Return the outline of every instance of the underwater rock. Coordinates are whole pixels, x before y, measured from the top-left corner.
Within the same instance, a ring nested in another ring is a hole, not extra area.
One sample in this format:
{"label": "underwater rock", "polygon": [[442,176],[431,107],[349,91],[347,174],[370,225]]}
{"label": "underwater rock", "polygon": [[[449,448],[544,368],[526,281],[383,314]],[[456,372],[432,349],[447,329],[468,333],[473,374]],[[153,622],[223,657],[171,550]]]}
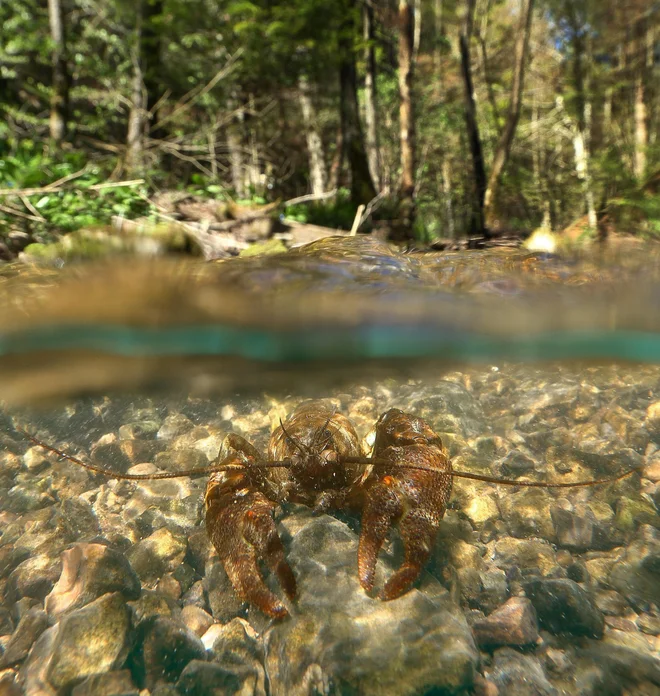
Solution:
{"label": "underwater rock", "polygon": [[45,601],[45,609],[51,617],[59,617],[64,613],[81,607],[109,592],[119,592],[128,600],[139,599],[141,587],[140,580],[125,556],[102,544],[81,543],[62,553],[62,571],[59,579]]}
{"label": "underwater rock", "polygon": [[188,447],[179,449],[168,450],[161,452],[154,457],[154,462],[157,467],[168,472],[178,473],[193,468],[200,468],[208,465],[208,460],[204,453],[197,449]]}
{"label": "underwater rock", "polygon": [[139,626],[144,621],[148,619],[161,616],[178,620],[181,614],[181,610],[177,602],[173,600],[169,597],[155,590],[143,590],[138,600],[130,602],[129,605],[133,611],[134,623]]}
{"label": "underwater rock", "polygon": [[507,495],[500,500],[500,510],[512,536],[519,538],[526,538],[538,536],[549,540],[553,538],[554,530],[550,510],[554,500],[547,490],[531,488],[527,488]]}
{"label": "underwater rock", "polygon": [[190,604],[183,607],[181,614],[181,618],[187,628],[201,638],[214,623],[213,617],[200,607]]}
{"label": "underwater rock", "polygon": [[56,692],[48,681],[47,676],[53,654],[53,649],[61,627],[59,623],[44,631],[34,644],[21,668],[19,673],[25,695],[30,696],[55,696]]}
{"label": "underwater rock", "polygon": [[173,683],[177,681],[185,667],[193,660],[206,660],[206,651],[199,637],[183,625],[172,619],[159,616],[153,616],[143,621],[138,628],[136,639],[136,648],[133,656],[134,676],[140,685],[151,690],[160,683]]}
{"label": "underwater rock", "polygon": [[604,629],[604,618],[591,596],[574,581],[567,579],[535,578],[523,583],[526,594],[530,599],[536,610],[540,625],[554,634],[569,633],[575,635],[584,635],[596,638],[602,637]]}
{"label": "underwater rock", "polygon": [[[620,646],[604,644],[597,644],[579,650],[575,682],[577,692],[582,696],[619,696],[624,693],[637,694],[655,694],[659,692],[660,682],[660,660],[657,656]],[[645,685],[639,691],[630,689],[635,685]]]}
{"label": "underwater rock", "polygon": [[559,692],[548,680],[539,659],[535,657],[521,654],[511,648],[506,647],[498,650],[494,653],[493,665],[488,674],[489,678],[495,683],[500,693],[509,696],[558,696]]}
{"label": "underwater rock", "polygon": [[9,575],[7,590],[7,594],[15,601],[23,597],[27,597],[42,600],[47,596],[58,576],[60,566],[59,561],[44,553],[27,559],[19,564]]}
{"label": "underwater rock", "polygon": [[464,437],[471,437],[484,435],[489,430],[483,410],[478,400],[463,386],[454,382],[441,380],[434,383],[432,388],[425,388],[423,394],[412,394],[405,409],[427,421],[436,432],[458,433]]}
{"label": "underwater rock", "polygon": [[234,675],[241,687],[241,693],[266,696],[266,676],[263,664],[263,648],[254,629],[245,620],[237,618],[214,631],[213,641],[210,647],[211,661],[219,665],[229,673]]}
{"label": "underwater rock", "polygon": [[230,670],[219,664],[205,662],[198,660],[192,660],[183,670],[176,684],[177,693],[192,696],[231,696],[238,694],[247,696],[253,694],[265,694],[265,691],[246,690],[240,678]]}
{"label": "underwater rock", "polygon": [[132,681],[130,671],[125,669],[123,670],[117,670],[99,674],[94,674],[86,679],[80,684],[73,688],[70,696],[139,696],[139,691]]}
{"label": "underwater rock", "polygon": [[31,609],[23,616],[0,657],[0,669],[4,669],[21,661],[26,657],[33,644],[48,626],[48,618],[46,614],[43,610],[36,608]]}
{"label": "underwater rock", "polygon": [[211,612],[215,620],[224,623],[244,613],[244,605],[236,594],[219,559],[215,557],[207,562],[204,574],[203,586]]}
{"label": "underwater rock", "polygon": [[85,500],[77,496],[71,496],[63,499],[60,507],[61,515],[61,519],[67,534],[70,538],[79,541],[91,540],[101,534],[101,528],[91,505]]}
{"label": "underwater rock", "polygon": [[523,646],[535,643],[539,637],[536,613],[530,600],[524,597],[513,597],[485,618],[472,624],[472,629],[479,646]]}
{"label": "underwater rock", "polygon": [[513,567],[530,570],[537,570],[543,575],[547,575],[557,567],[557,563],[554,549],[548,542],[538,539],[518,539],[511,537],[502,537],[488,544],[489,554],[493,561],[495,566],[507,572]]}
{"label": "underwater rock", "polygon": [[589,506],[580,504],[571,509],[571,505],[566,501],[559,500],[550,510],[554,531],[558,545],[573,550],[602,549],[611,548],[614,544],[608,531],[604,526],[600,525],[593,512]]}
{"label": "underwater rock", "polygon": [[48,682],[57,689],[67,688],[90,675],[110,670],[122,664],[127,656],[130,624],[130,613],[125,600],[119,592],[104,595],[90,604],[67,615],[60,621],[59,629],[52,648],[52,655],[47,672]]}
{"label": "underwater rock", "polygon": [[154,532],[149,536],[139,542],[129,549],[126,555],[131,565],[143,583],[149,584],[158,580],[165,572],[172,571],[182,562],[186,551],[186,541],[184,536],[163,527]]}
{"label": "underwater rock", "polygon": [[609,582],[613,588],[619,591],[633,604],[660,603],[660,532],[655,528],[648,526],[643,526],[638,531],[636,538],[627,548],[622,562],[613,565],[609,576]]}
{"label": "underwater rock", "polygon": [[[462,610],[452,601],[448,592],[429,576],[425,576],[420,590],[414,589],[395,601],[387,602],[370,598],[360,587],[357,576],[357,536],[343,523],[327,516],[313,518],[310,511],[298,508],[295,514],[284,519],[282,523],[291,539],[287,554],[298,583],[298,595],[291,608],[292,616],[268,629],[266,635],[266,666],[272,694],[307,695],[315,688],[322,694],[328,683],[340,685],[342,691],[368,695],[394,696],[424,692],[434,688],[447,693],[458,693],[472,685],[479,657]],[[378,565],[377,582],[382,583],[382,571],[386,564],[382,553]]]}
{"label": "underwater rock", "polygon": [[174,413],[167,416],[161,426],[158,430],[156,436],[159,439],[170,440],[191,430],[195,427],[193,422],[183,414]]}

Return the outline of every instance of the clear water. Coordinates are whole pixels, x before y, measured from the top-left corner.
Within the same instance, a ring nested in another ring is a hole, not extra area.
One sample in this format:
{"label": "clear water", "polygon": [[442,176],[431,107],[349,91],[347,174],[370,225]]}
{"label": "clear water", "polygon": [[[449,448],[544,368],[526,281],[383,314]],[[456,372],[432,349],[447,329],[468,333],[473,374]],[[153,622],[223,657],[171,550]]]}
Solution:
{"label": "clear water", "polygon": [[[393,254],[372,241],[343,239],[341,248],[327,242],[283,258],[200,265],[156,262],[5,273],[0,282],[0,518],[0,647],[0,683],[7,693],[148,694],[344,694],[503,693],[537,694],[660,693],[660,386],[656,251],[635,249],[567,260],[510,250],[420,257]],[[320,398],[350,419],[367,451],[379,416],[394,407],[421,417],[440,435],[456,470],[523,481],[566,482],[606,478],[635,467],[639,471],[621,481],[590,487],[539,489],[455,479],[452,496],[424,570],[411,591],[387,603],[377,593],[404,560],[404,545],[395,525],[380,553],[374,591],[368,595],[357,580],[360,515],[347,509],[314,516],[304,505],[290,502],[275,506],[276,527],[297,582],[297,597],[289,602],[269,568],[260,569],[268,586],[288,607],[289,617],[274,620],[239,599],[206,535],[202,513],[206,476],[157,481],[120,481],[87,471],[28,442],[23,429],[56,448],[113,471],[149,474],[207,465],[216,459],[227,432],[239,433],[265,454],[271,432],[306,398]]]}

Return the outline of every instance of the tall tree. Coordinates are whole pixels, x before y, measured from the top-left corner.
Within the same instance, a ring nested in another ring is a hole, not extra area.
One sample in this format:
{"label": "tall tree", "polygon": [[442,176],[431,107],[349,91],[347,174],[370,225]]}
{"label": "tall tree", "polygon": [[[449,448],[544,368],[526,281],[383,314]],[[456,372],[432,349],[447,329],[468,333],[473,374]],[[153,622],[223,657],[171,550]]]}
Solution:
{"label": "tall tree", "polygon": [[60,144],[66,135],[69,103],[69,89],[70,81],[67,62],[66,37],[63,12],[61,0],[48,0],[49,19],[52,43],[52,85],[50,109],[50,137],[54,143]]}
{"label": "tall tree", "polygon": [[470,231],[475,234],[487,235],[484,216],[484,202],[487,183],[483,152],[478,123],[472,76],[470,48],[470,41],[473,31],[476,0],[467,0],[467,8],[463,30],[459,38],[459,43],[461,59],[461,70],[464,88],[465,116],[467,133],[473,165],[475,208],[471,216]]}
{"label": "tall tree", "polygon": [[399,199],[399,235],[410,239],[414,238],[413,229],[415,214],[415,121],[413,96],[412,92],[414,67],[414,10],[410,0],[399,0],[398,7],[399,31],[399,85],[400,107],[399,114],[401,158],[401,175]]}
{"label": "tall tree", "polygon": [[524,80],[531,29],[534,0],[520,0],[520,24],[517,34],[514,68],[509,109],[504,127],[495,152],[484,196],[484,208],[485,224],[487,228],[491,227],[494,221],[494,202],[504,169],[508,160],[520,115],[522,100]]}
{"label": "tall tree", "polygon": [[370,171],[374,184],[377,189],[381,188],[380,171],[380,158],[378,132],[376,82],[375,32],[374,27],[374,11],[370,0],[365,0],[363,7],[363,37],[365,44],[365,107],[366,145]]}
{"label": "tall tree", "polygon": [[339,31],[338,47],[339,53],[340,109],[343,148],[346,154],[351,178],[351,200],[356,205],[365,204],[375,197],[376,193],[370,172],[358,108],[356,62],[355,49],[356,23],[354,2],[351,0],[347,5],[346,13]]}
{"label": "tall tree", "polygon": [[164,6],[164,0],[138,0],[135,7],[135,18],[134,41],[131,53],[133,73],[131,83],[131,108],[129,113],[127,141],[127,166],[129,170],[140,170],[144,165],[144,140],[149,131],[151,120],[155,118],[161,88],[160,77],[160,27]]}
{"label": "tall tree", "polygon": [[318,195],[324,193],[326,186],[326,179],[325,160],[322,140],[318,127],[318,121],[310,89],[309,81],[306,75],[301,74],[298,82],[300,106],[304,125],[309,159],[310,181],[312,193]]}

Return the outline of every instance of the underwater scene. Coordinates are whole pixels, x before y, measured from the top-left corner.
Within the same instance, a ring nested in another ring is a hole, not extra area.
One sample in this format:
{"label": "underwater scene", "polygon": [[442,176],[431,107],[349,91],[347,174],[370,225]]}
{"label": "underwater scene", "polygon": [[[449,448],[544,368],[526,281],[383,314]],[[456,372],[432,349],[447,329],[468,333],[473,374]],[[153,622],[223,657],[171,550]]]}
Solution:
{"label": "underwater scene", "polygon": [[207,263],[160,259],[51,268],[6,266],[0,280],[0,694],[88,696],[421,694],[649,696],[660,693],[660,349],[657,250],[640,245],[567,258],[514,248],[407,255],[371,238],[324,239],[280,255]]}

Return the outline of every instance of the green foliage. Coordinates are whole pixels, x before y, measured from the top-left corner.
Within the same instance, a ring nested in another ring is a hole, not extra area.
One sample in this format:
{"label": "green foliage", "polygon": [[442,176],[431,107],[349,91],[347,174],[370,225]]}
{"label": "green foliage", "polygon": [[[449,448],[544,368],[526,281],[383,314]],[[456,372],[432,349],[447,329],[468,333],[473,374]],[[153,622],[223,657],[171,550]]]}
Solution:
{"label": "green foliage", "polygon": [[284,217],[301,223],[314,224],[327,227],[347,230],[351,229],[356,214],[356,210],[350,199],[350,191],[346,189],[340,189],[335,198],[330,202],[321,201],[312,203],[302,203],[285,207]]}
{"label": "green foliage", "polygon": [[[66,232],[89,226],[108,224],[113,216],[132,218],[148,214],[152,208],[146,199],[146,186],[92,188],[106,183],[111,163],[85,164],[86,158],[84,153],[78,152],[67,153],[60,157],[51,157],[36,143],[25,140],[10,154],[5,154],[0,160],[0,188],[23,190],[28,189],[25,197],[43,220],[43,222],[31,221],[31,231],[37,233],[47,233],[53,230]],[[0,230],[7,229],[21,219],[3,211],[0,215]],[[61,189],[29,193],[29,189],[43,188],[67,177],[72,177],[69,183],[63,183]],[[16,198],[9,198],[10,202],[15,203]]]}

